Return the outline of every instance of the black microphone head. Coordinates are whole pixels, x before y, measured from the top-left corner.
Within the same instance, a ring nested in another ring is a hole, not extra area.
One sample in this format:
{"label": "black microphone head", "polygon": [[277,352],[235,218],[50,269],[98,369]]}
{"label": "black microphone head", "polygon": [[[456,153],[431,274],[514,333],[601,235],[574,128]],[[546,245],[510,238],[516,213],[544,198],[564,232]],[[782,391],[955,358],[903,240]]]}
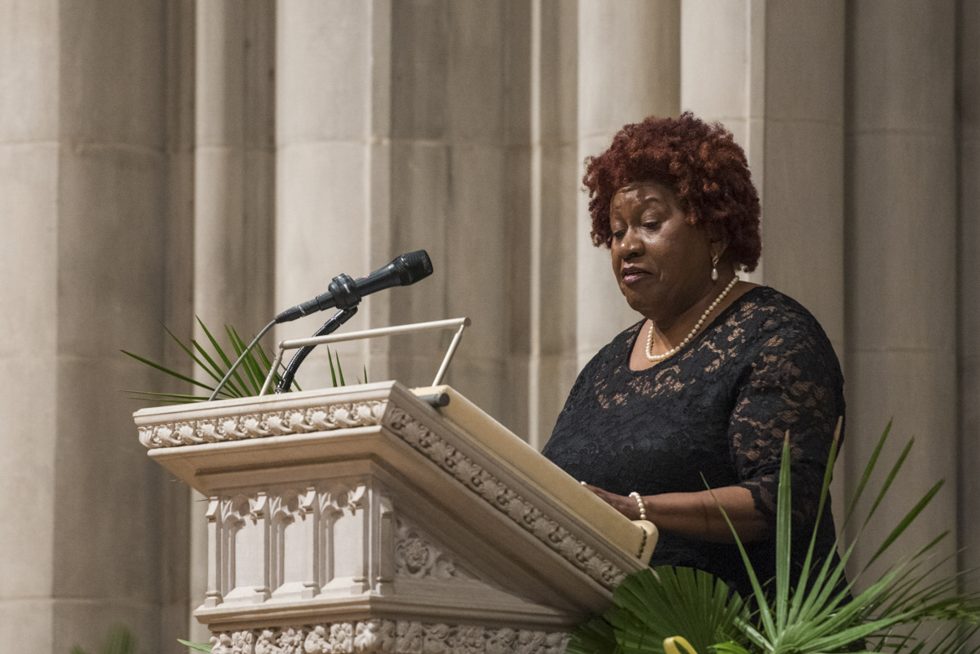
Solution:
{"label": "black microphone head", "polygon": [[407,285],[412,284],[432,274],[433,270],[430,258],[425,250],[418,250],[398,256],[391,264],[397,273],[401,285]]}

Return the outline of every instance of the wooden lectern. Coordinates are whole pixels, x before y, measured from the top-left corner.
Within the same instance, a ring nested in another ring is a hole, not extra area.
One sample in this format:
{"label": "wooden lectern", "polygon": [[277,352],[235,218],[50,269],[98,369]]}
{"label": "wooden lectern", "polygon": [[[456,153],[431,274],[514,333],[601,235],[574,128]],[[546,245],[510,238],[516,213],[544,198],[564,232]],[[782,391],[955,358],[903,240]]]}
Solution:
{"label": "wooden lectern", "polygon": [[140,440],[167,470],[208,497],[208,579],[206,597],[195,615],[211,629],[214,654],[422,653],[555,654],[564,651],[568,631],[588,615],[606,609],[617,584],[629,573],[646,567],[657,537],[653,524],[626,519],[458,393],[446,386],[409,390],[395,381],[363,385],[141,410],[135,414]]}

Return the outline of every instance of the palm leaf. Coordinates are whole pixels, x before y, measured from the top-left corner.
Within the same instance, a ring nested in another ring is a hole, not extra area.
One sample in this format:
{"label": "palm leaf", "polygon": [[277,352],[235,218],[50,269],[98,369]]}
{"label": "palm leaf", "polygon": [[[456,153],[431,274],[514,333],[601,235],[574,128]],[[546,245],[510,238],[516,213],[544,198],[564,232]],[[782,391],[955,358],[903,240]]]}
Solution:
{"label": "palm leaf", "polygon": [[[810,573],[814,563],[814,557],[820,525],[829,495],[829,491],[832,478],[833,464],[836,460],[840,442],[841,431],[843,426],[843,419],[839,418],[836,425],[826,464],[816,512],[816,518],[800,575],[797,584],[797,589],[804,589],[808,587]],[[789,610],[788,621],[793,622],[799,615],[805,601],[805,593],[797,591],[792,594],[791,605]],[[829,561],[829,557],[825,557]]]}
{"label": "palm leaf", "polygon": [[646,569],[630,575],[614,592],[613,605],[605,614],[584,624],[574,632],[567,651],[572,654],[614,653],[633,654],[664,654],[664,638],[682,636],[699,652],[708,652],[708,647],[722,640],[735,641],[739,634],[734,621],[748,617],[744,602],[720,580],[705,572],[686,568],[662,567],[654,570]]}
{"label": "palm leaf", "polygon": [[[216,383],[222,379],[233,361],[240,356],[247,346],[234,327],[225,325],[225,330],[228,346],[222,345],[212,331],[198,316],[197,321],[205,338],[203,343],[193,339],[186,343],[164,326],[165,331],[183,353],[208,377],[215,381],[210,384],[143,356],[125,350],[121,352],[136,361],[181,382],[212,392]],[[256,344],[244,357],[240,366],[219,393],[219,397],[228,398],[253,396],[259,393],[272,363],[260,344]],[[131,398],[154,403],[188,403],[208,400],[208,396],[178,392],[163,392],[128,390],[127,393]],[[277,382],[279,377],[278,371],[273,377],[273,382]],[[293,383],[299,391],[299,383]]]}
{"label": "palm leaf", "polygon": [[205,652],[209,654],[212,652],[212,646],[208,643],[197,643],[181,639],[177,639],[180,644],[185,646],[192,651],[201,652]]}
{"label": "palm leaf", "polygon": [[[192,339],[188,345],[184,343],[172,332],[168,328],[164,327],[165,331],[178,346],[181,350],[185,352],[198,367],[216,382],[220,381],[222,374],[221,368],[207,354],[205,350],[201,347]],[[203,351],[205,356],[199,356],[196,352]]]}
{"label": "palm leaf", "polygon": [[[223,368],[219,366],[200,344],[192,340],[195,348],[205,356],[213,367],[223,373],[228,371],[232,365],[234,360],[228,356],[212,333],[198,316],[197,321],[203,332],[214,350],[215,354],[220,358],[223,364]],[[240,396],[246,396],[250,394],[244,389],[248,388],[242,379],[239,372],[240,368],[234,371],[232,376],[227,382],[228,385],[233,385]],[[223,374],[218,379],[220,380]]]}
{"label": "palm leaf", "polygon": [[339,357],[339,353],[334,352],[334,356],[336,360],[336,364],[339,378],[340,382],[340,386],[345,386],[346,384],[342,367],[340,363]]}
{"label": "palm leaf", "polygon": [[181,373],[164,365],[126,350],[119,350],[124,354],[143,364],[155,369],[181,381],[213,391],[213,387]]}

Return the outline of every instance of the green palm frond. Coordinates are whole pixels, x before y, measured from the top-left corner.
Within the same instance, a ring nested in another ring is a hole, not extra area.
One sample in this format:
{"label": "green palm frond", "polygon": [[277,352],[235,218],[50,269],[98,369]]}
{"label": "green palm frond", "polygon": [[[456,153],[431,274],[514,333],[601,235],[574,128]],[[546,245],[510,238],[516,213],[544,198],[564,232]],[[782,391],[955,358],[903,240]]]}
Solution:
{"label": "green palm frond", "polygon": [[[759,607],[759,627],[743,624],[743,632],[763,652],[802,654],[843,651],[905,625],[911,628],[923,621],[934,620],[975,624],[980,618],[980,597],[975,593],[962,594],[957,591],[960,579],[955,575],[937,578],[936,549],[944,537],[940,535],[910,556],[899,559],[858,593],[853,581],[844,585],[844,569],[873,514],[881,505],[907,459],[912,443],[907,444],[887,473],[870,506],[855,541],[844,551],[836,565],[828,555],[812,578],[816,528],[811,539],[799,582],[793,589],[789,582],[790,525],[792,508],[789,439],[787,434],[783,448],[777,504],[776,545],[779,561],[776,572],[776,592],[769,598],[757,583],[746,552],[733,528],[743,561],[753,580],[754,598]],[[931,501],[942,486],[940,482],[931,487],[908,511],[880,543],[860,576],[865,576],[871,564],[891,551],[893,544],[905,533]],[[850,501],[846,520],[850,519],[867,487],[890,434],[890,424],[880,438],[854,497]],[[898,642],[878,639],[885,651],[925,651],[931,642],[915,637]],[[826,496],[830,480],[829,469],[836,455],[836,437],[820,497]]]}
{"label": "green palm frond", "polygon": [[[205,393],[157,392],[149,391],[126,391],[131,398],[151,403],[169,404],[205,401],[234,361],[239,358],[247,345],[233,326],[225,325],[226,344],[222,344],[215,335],[201,319],[196,318],[205,340],[201,342],[195,339],[185,342],[165,327],[165,332],[188,358],[211,381],[202,381],[156,361],[126,350],[120,350],[123,354],[140,363],[183,383],[189,384],[197,389],[202,389]],[[273,363],[264,349],[258,343],[245,357],[239,367],[219,393],[218,399],[257,396]],[[326,348],[332,387],[347,385],[338,353]],[[272,380],[272,388],[279,384],[284,367],[281,363]],[[358,383],[368,383],[368,373],[365,365],[363,371],[363,381],[358,378]],[[295,379],[292,385],[293,390],[303,390]]]}
{"label": "green palm frond", "polygon": [[[196,379],[164,364],[126,350],[121,350],[123,354],[178,381],[206,391],[205,393],[157,392],[145,391],[126,391],[131,398],[154,403],[184,403],[205,401],[232,364],[245,350],[246,344],[234,327],[225,325],[226,342],[224,346],[203,321],[196,318],[204,337],[203,343],[193,338],[186,343],[170,330],[164,327],[165,332],[188,358],[210,381]],[[239,367],[219,393],[220,399],[253,396],[258,395],[272,363],[262,346],[257,344],[245,357]],[[279,382],[282,364],[273,377],[273,386]],[[294,381],[294,389],[301,390],[300,385]]]}
{"label": "green palm frond", "polygon": [[212,650],[212,646],[208,643],[197,643],[181,639],[178,639],[178,642],[182,645],[186,646],[189,650],[197,652],[204,652],[209,654]]}
{"label": "green palm frond", "polygon": [[685,637],[698,652],[708,652],[708,647],[721,641],[731,641],[733,646],[743,640],[735,624],[749,617],[743,601],[721,580],[705,572],[688,568],[661,567],[654,570],[647,569],[630,575],[614,592],[613,607],[602,616],[589,621],[574,633],[567,650],[571,654],[649,653],[664,654],[663,639],[679,635]]}

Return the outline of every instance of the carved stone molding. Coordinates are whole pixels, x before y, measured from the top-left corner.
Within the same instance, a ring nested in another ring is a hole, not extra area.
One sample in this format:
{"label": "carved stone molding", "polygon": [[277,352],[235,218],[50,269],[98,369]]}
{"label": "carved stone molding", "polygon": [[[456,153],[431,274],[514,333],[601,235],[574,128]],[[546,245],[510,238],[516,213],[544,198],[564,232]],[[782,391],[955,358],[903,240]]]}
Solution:
{"label": "carved stone molding", "polygon": [[206,417],[198,420],[171,422],[139,427],[139,441],[149,449],[251,439],[282,435],[296,434],[379,425],[388,405],[387,401],[372,400],[360,402],[345,402],[301,409],[294,409],[246,414],[219,419]]}
{"label": "carved stone molding", "polygon": [[393,406],[389,414],[388,426],[408,444],[452,475],[488,503],[606,588],[612,590],[625,578],[626,573],[567,530],[505,484],[403,410]]}
{"label": "carved stone molding", "polygon": [[561,632],[548,632],[486,627],[477,625],[433,623],[398,620],[368,620],[362,621],[214,633],[211,639],[212,654],[370,654],[374,653],[395,654],[563,654],[568,641],[568,634]]}

